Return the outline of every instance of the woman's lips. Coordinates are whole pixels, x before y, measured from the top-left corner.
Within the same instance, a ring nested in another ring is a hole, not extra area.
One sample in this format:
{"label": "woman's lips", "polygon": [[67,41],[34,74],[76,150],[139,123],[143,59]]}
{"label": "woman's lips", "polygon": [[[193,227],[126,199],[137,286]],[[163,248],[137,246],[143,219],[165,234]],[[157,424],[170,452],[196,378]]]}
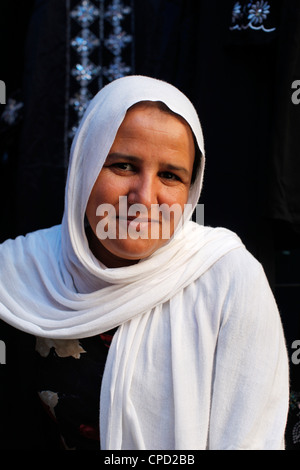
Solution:
{"label": "woman's lips", "polygon": [[121,217],[117,216],[117,219],[119,219],[120,225],[120,229],[124,231],[124,230],[128,231],[129,236],[137,237],[133,234],[144,233],[143,238],[146,237],[146,238],[151,237],[150,233],[155,233],[152,231],[157,231],[160,221],[146,217],[133,216]]}
{"label": "woman's lips", "polygon": [[147,228],[153,224],[157,224],[161,223],[157,220],[145,217],[133,216],[122,217],[116,216],[119,221],[127,223],[127,226],[136,227],[134,228],[140,229]]}

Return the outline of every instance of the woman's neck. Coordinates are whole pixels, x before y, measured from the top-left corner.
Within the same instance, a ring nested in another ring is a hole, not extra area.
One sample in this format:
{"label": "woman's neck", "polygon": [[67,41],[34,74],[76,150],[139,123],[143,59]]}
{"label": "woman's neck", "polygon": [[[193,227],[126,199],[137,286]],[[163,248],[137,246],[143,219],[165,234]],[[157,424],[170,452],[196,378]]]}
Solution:
{"label": "woman's neck", "polygon": [[90,249],[95,257],[108,268],[114,268],[130,266],[130,265],[137,264],[140,260],[131,259],[127,259],[121,258],[115,255],[106,249],[101,242],[94,233],[90,226],[86,226],[86,234]]}

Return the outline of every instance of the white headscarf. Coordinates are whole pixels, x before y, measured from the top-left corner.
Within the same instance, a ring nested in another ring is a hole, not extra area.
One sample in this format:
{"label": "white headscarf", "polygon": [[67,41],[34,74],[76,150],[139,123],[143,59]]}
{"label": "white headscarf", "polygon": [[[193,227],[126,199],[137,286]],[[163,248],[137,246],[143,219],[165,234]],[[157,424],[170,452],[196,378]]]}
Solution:
{"label": "white headscarf", "polygon": [[[180,237],[173,238],[147,259],[128,267],[106,268],[94,257],[89,248],[84,228],[85,209],[92,188],[109,152],[117,132],[129,107],[140,101],[161,101],[187,121],[192,129],[202,155],[201,165],[195,182],[191,187],[188,203],[194,209],[200,196],[204,166],[204,147],[201,126],[196,112],[190,101],[176,88],[162,81],[142,76],[131,76],[116,80],[102,89],[91,102],[83,118],[72,145],[65,200],[65,209],[62,225],[32,233],[24,237],[6,241],[0,248],[0,317],[20,330],[43,337],[60,338],[74,338],[91,336],[122,324],[168,300],[176,293],[195,280],[217,260],[227,252],[241,244],[238,238],[228,230],[204,228],[191,221],[185,223]],[[192,210],[184,216],[190,219]]]}
{"label": "white headscarf", "polygon": [[[147,349],[156,339],[147,333],[153,314],[158,320],[165,304],[172,309],[172,318],[176,319],[188,310],[193,311],[192,299],[186,298],[183,303],[172,302],[172,298],[196,280],[225,254],[241,245],[240,239],[227,230],[201,226],[189,220],[200,196],[204,166],[204,149],[202,131],[196,111],[188,99],[174,87],[162,81],[140,76],[131,76],[114,81],[99,92],[89,105],[73,142],[66,188],[65,211],[61,225],[19,237],[15,240],[8,240],[0,246],[0,318],[21,330],[37,336],[55,339],[71,339],[92,336],[119,326],[110,349],[102,385],[100,412],[102,448],[145,448],[144,431],[140,429],[139,410],[131,401],[129,391],[134,373],[137,355],[142,346]],[[195,182],[191,187],[188,202],[192,207],[184,216],[185,222],[178,236],[172,238],[149,257],[131,266],[116,268],[107,268],[96,259],[89,248],[84,226],[84,218],[88,198],[127,111],[131,106],[140,101],[161,101],[187,121],[193,132],[202,155],[201,164]],[[171,375],[163,379],[172,384],[173,380]],[[185,442],[193,442],[187,433]],[[179,419],[177,424],[180,429],[182,425]],[[165,350],[166,358],[171,352]]]}

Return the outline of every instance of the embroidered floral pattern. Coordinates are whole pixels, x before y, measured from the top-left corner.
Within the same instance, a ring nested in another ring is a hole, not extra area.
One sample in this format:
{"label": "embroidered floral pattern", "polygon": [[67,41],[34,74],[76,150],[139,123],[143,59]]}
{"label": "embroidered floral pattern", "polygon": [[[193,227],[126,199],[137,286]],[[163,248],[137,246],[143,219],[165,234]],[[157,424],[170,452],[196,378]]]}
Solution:
{"label": "embroidered floral pattern", "polygon": [[43,357],[47,357],[49,354],[51,349],[54,348],[56,354],[60,357],[72,357],[76,359],[80,358],[81,354],[86,352],[82,347],[79,341],[75,339],[73,340],[63,340],[57,339],[55,340],[46,338],[36,337],[36,351]]}
{"label": "embroidered floral pattern", "polygon": [[290,397],[290,411],[294,413],[299,420],[296,424],[294,424],[292,431],[292,440],[294,445],[300,444],[300,392],[296,392],[292,391]]}
{"label": "embroidered floral pattern", "polygon": [[95,20],[99,15],[99,10],[88,0],[82,0],[82,2],[76,6],[76,7],[71,13],[71,17],[78,21],[81,26],[85,27],[89,27]]}
{"label": "embroidered floral pattern", "polygon": [[243,16],[242,9],[242,8],[239,2],[238,2],[233,6],[232,15],[232,23],[234,23],[238,20]]}
{"label": "embroidered floral pattern", "polygon": [[4,110],[1,116],[1,120],[6,123],[6,124],[11,125],[15,124],[18,119],[19,119],[20,113],[24,105],[24,103],[23,102],[19,102],[12,98],[9,98],[6,105]]}
{"label": "embroidered floral pattern", "polygon": [[67,340],[36,337],[36,382],[38,395],[45,411],[56,425],[56,429],[64,449],[69,450],[99,450],[99,401],[102,378],[110,346],[116,329],[93,337]]}
{"label": "embroidered floral pattern", "polygon": [[248,18],[252,24],[256,25],[257,24],[262,24],[263,22],[267,17],[267,16],[270,12],[270,7],[267,2],[261,1],[259,1],[255,3],[257,4],[252,4],[252,5],[249,10]]}
{"label": "embroidered floral pattern", "polygon": [[[133,11],[133,0],[82,0],[74,4],[74,0],[67,0],[69,26],[67,28],[69,36],[68,43],[70,47],[68,60],[69,68],[66,75],[74,79],[78,89],[66,98],[70,112],[66,117],[66,129],[68,129],[68,137],[73,138],[82,117],[93,95],[107,83],[113,80],[132,73],[133,69],[133,53],[128,53],[125,60],[124,52],[133,47],[132,23],[131,18]],[[72,63],[73,51],[77,54],[75,63]],[[77,24],[81,29],[74,34],[72,30],[76,30]],[[67,93],[73,87],[67,86]]]}
{"label": "embroidered floral pattern", "polygon": [[270,4],[266,1],[259,1],[253,2],[247,2],[242,5],[240,2],[236,2],[233,7],[232,12],[232,24],[230,28],[231,31],[236,30],[240,30],[238,31],[249,29],[256,30],[260,30],[264,32],[269,33],[274,31],[277,29],[275,27],[271,28],[267,28],[264,23],[268,18],[269,13],[270,15]]}

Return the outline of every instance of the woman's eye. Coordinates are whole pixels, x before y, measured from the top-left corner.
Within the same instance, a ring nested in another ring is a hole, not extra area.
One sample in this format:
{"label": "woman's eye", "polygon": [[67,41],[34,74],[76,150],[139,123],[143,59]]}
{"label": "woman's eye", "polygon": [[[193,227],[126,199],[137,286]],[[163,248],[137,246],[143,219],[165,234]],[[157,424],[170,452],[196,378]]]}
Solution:
{"label": "woman's eye", "polygon": [[162,178],[165,179],[169,180],[180,181],[180,179],[176,174],[169,172],[162,172],[161,175]]}
{"label": "woman's eye", "polygon": [[116,163],[112,165],[115,168],[125,171],[131,171],[133,170],[133,166],[129,163],[121,162],[117,163]]}

